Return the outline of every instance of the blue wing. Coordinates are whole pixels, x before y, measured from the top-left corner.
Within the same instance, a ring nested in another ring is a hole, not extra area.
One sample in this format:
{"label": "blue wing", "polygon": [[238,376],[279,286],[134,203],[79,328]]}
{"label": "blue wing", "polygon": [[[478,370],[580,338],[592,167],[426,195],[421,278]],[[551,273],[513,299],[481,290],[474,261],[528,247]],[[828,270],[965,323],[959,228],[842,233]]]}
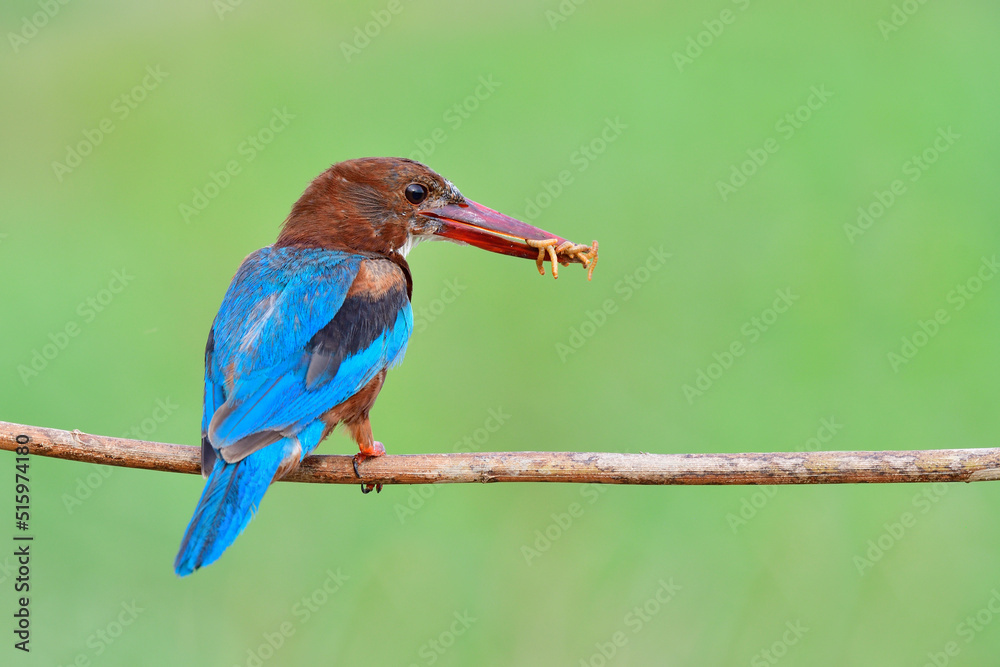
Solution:
{"label": "blue wing", "polygon": [[206,344],[205,407],[203,418],[202,468],[208,479],[175,559],[175,571],[182,576],[216,560],[247,525],[272,480],[312,450],[328,428],[322,414],[355,394],[383,369],[401,361],[412,327],[408,272],[390,260],[315,249],[265,248],[246,258],[224,299]]}
{"label": "blue wing", "polygon": [[[412,326],[407,277],[401,268],[387,260],[376,260],[352,254],[314,249],[264,248],[246,259],[227,293],[214,324],[206,354],[206,395],[202,446],[219,453],[227,463],[233,463],[316,422],[324,412],[351,397],[383,369],[402,359]],[[316,442],[302,443],[304,455],[318,443],[318,438]],[[207,458],[203,456],[203,470],[212,469]]]}

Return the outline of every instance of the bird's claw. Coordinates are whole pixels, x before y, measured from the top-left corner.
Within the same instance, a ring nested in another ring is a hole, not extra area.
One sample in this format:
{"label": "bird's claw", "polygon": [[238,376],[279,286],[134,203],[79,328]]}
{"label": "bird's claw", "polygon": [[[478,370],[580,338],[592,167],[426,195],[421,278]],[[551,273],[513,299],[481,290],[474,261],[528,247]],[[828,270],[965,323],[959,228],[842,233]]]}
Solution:
{"label": "bird's claw", "polygon": [[541,276],[545,274],[543,263],[548,258],[552,264],[553,277],[558,279],[558,264],[567,265],[572,261],[579,261],[588,272],[588,280],[592,280],[592,274],[598,258],[598,241],[593,241],[591,246],[577,244],[567,241],[559,244],[557,239],[547,239],[543,240],[525,239],[526,244],[530,247],[538,249],[538,255],[536,259],[536,265]]}
{"label": "bird's claw", "polygon": [[[381,442],[375,441],[370,448],[362,450],[352,458],[353,468],[356,476],[361,480],[361,475],[359,469],[359,463],[371,458],[375,458],[384,454],[385,450]],[[362,482],[361,487],[363,494],[368,494],[374,489],[378,494],[382,491],[383,483]]]}

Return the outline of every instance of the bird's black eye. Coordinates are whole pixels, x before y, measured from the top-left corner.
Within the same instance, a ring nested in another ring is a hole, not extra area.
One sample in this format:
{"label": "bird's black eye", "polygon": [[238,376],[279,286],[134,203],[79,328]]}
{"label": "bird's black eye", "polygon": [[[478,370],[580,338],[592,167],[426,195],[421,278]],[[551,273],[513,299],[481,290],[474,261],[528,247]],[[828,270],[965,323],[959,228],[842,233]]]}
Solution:
{"label": "bird's black eye", "polygon": [[411,183],[406,188],[404,193],[407,200],[411,203],[416,205],[422,202],[428,195],[428,190],[424,185],[417,183]]}

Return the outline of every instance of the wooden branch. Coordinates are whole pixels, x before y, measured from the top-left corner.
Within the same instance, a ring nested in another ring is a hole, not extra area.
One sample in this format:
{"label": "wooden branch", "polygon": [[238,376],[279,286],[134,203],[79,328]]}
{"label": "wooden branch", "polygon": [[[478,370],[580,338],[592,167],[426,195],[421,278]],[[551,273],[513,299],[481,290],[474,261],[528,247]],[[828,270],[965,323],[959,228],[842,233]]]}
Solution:
{"label": "wooden branch", "polygon": [[[467,453],[404,455],[386,455],[360,464],[363,481],[402,484],[483,482],[566,482],[581,483],[702,485],[880,483],[993,481],[1000,478],[1000,448],[939,450],[706,454],[657,454],[541,452]],[[200,450],[195,447],[124,439],[0,422],[0,449],[12,451],[27,445],[30,454],[106,465],[196,474],[200,473]],[[285,481],[346,484],[358,484],[350,456],[309,456]]]}

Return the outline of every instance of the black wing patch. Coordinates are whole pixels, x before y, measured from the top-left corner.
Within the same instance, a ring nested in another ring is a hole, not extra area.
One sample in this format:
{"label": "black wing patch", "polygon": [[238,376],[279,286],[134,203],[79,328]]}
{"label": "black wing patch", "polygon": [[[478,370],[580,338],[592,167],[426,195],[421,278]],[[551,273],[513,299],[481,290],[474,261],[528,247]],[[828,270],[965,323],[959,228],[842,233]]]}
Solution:
{"label": "black wing patch", "polygon": [[[399,314],[408,304],[407,285],[404,280],[399,280],[383,290],[373,282],[369,285],[355,283],[335,317],[311,338],[306,348],[311,356],[305,379],[307,389],[314,389],[335,377],[343,360],[365,350],[378,338],[393,327]],[[396,272],[395,265],[390,265],[389,271]],[[366,274],[360,274],[359,281]]]}

